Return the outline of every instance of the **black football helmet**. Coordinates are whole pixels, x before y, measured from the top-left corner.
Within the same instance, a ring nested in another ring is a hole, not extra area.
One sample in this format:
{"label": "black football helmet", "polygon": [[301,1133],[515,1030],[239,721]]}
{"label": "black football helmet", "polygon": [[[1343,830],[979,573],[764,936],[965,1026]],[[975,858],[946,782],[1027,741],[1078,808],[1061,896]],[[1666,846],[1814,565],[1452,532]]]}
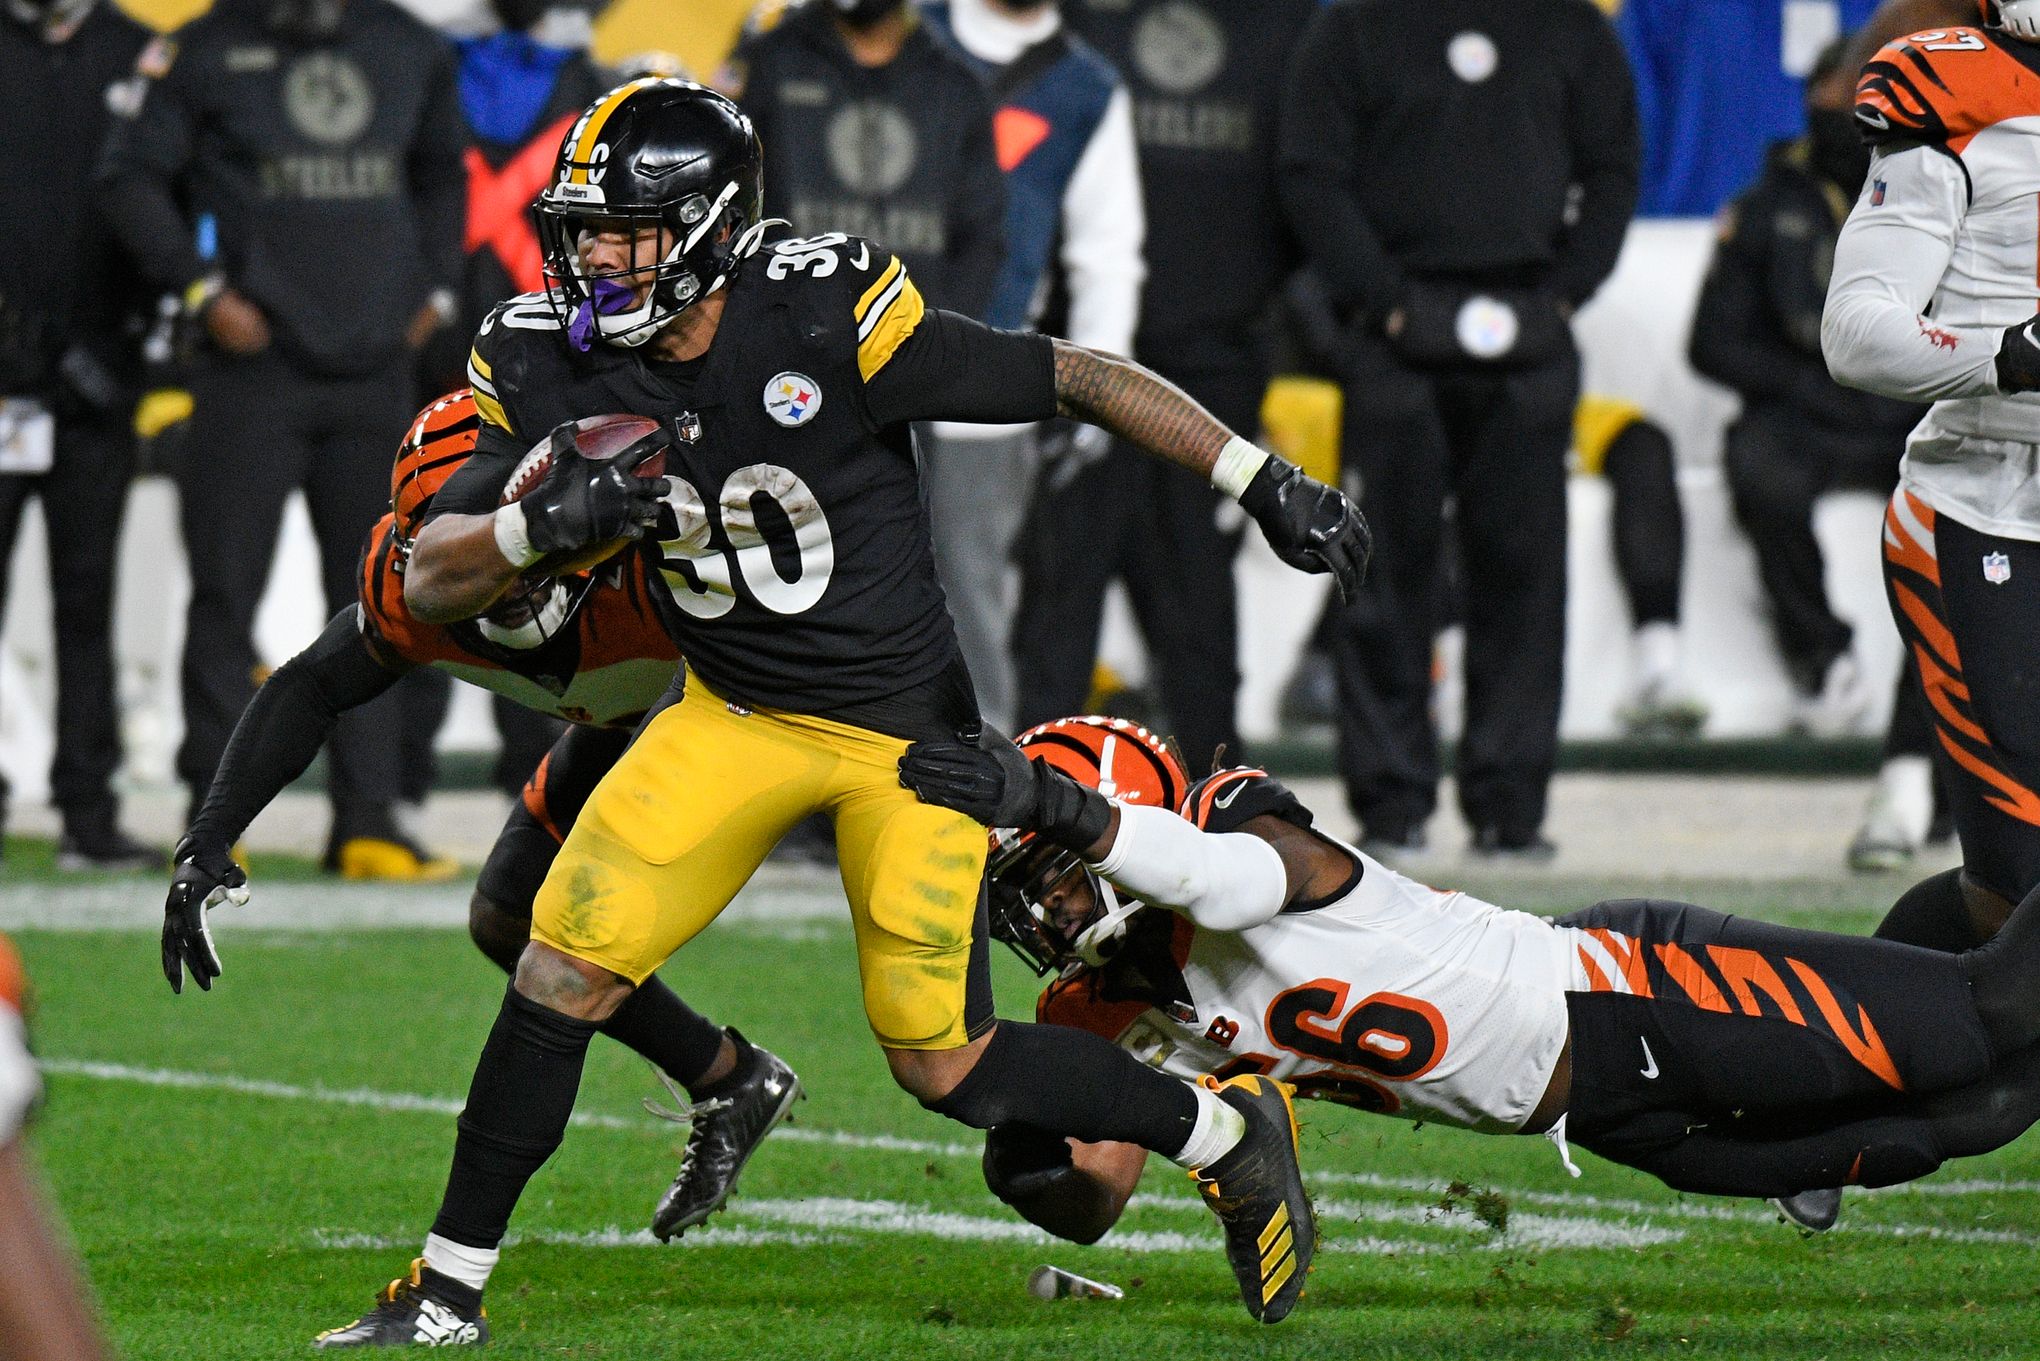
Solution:
{"label": "black football helmet", "polygon": [[[762,148],[751,121],[730,100],[703,86],[675,78],[644,77],[619,86],[589,105],[562,142],[553,178],[536,202],[536,213],[550,297],[574,344],[585,351],[595,339],[629,348],[643,343],[680,312],[722,286],[762,239]],[[629,232],[633,241],[632,267],[593,272],[583,265],[579,242],[583,231]],[[636,232],[660,227],[672,241],[661,259],[637,261]],[[627,278],[652,269],[654,282],[642,300]]]}

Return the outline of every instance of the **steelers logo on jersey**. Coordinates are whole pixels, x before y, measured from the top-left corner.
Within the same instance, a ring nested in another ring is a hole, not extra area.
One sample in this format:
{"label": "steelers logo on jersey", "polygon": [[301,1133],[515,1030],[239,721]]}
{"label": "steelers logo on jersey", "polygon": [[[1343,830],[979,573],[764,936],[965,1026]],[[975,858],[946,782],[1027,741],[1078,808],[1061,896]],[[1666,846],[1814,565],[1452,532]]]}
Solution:
{"label": "steelers logo on jersey", "polygon": [[819,385],[812,378],[798,372],[782,371],[767,382],[763,396],[764,408],[773,421],[783,427],[792,428],[801,426],[812,420],[820,408],[822,395]]}

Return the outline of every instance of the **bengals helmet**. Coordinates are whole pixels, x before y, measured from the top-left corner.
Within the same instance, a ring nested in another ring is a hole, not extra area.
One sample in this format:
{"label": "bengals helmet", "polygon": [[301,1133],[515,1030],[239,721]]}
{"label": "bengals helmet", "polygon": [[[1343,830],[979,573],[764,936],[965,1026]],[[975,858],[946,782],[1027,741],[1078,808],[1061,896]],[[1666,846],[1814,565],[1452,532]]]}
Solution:
{"label": "bengals helmet", "polygon": [[391,475],[391,508],[399,547],[397,565],[399,571],[408,558],[434,495],[472,454],[479,436],[480,420],[471,388],[462,387],[441,397],[418,413],[399,449]]}
{"label": "bengals helmet", "polygon": [[[573,344],[585,351],[596,339],[626,348],[641,345],[681,311],[722,287],[762,239],[762,148],[751,121],[729,99],[699,84],[671,78],[643,77],[619,86],[589,105],[563,140],[552,180],[537,198],[536,213],[549,297]],[[624,268],[592,271],[583,264],[581,236],[612,232],[630,236],[632,257]],[[672,243],[663,256],[638,258],[640,233],[656,228]],[[653,281],[642,300],[632,279],[648,271]]]}
{"label": "bengals helmet", "polygon": [[[1039,975],[1080,963],[1098,964],[1116,948],[1140,902],[1122,898],[1076,854],[1032,833],[995,828],[988,857],[989,907],[991,934],[1007,944]],[[1178,811],[1189,784],[1180,760],[1166,743],[1143,727],[1122,719],[1087,716],[1053,720],[1022,733],[1015,744],[1027,755],[1120,802]]]}
{"label": "bengals helmet", "polygon": [[1983,26],[2029,42],[2040,42],[2040,0],[1978,0]]}

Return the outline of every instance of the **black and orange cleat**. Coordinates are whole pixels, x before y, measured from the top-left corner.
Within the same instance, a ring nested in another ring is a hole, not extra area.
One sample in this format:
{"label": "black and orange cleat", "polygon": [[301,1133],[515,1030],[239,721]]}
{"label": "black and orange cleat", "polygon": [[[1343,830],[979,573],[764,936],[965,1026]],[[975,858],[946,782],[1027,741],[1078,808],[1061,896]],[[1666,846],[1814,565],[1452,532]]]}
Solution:
{"label": "black and orange cleat", "polygon": [[487,1316],[480,1303],[481,1292],[428,1268],[422,1258],[413,1261],[408,1276],[392,1281],[379,1295],[375,1308],[352,1323],[320,1333],[312,1344],[318,1349],[418,1346],[481,1345],[488,1340]]}
{"label": "black and orange cleat", "polygon": [[1289,1314],[1301,1296],[1315,1248],[1316,1226],[1299,1167],[1297,1130],[1287,1085],[1252,1073],[1220,1083],[1209,1077],[1199,1080],[1245,1117],[1246,1131],[1239,1144],[1216,1161],[1191,1173],[1202,1196],[1224,1226],[1227,1256],[1250,1314],[1262,1323],[1277,1323]]}

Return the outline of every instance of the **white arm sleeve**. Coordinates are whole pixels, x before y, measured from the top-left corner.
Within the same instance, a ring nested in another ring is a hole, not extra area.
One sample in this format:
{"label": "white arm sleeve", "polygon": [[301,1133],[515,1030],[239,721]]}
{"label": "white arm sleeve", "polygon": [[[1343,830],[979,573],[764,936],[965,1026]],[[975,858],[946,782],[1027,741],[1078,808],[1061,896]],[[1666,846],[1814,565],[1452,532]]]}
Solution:
{"label": "white arm sleeve", "polygon": [[1932,147],[1913,146],[1876,155],[1862,195],[1840,233],[1822,325],[1822,347],[1832,376],[1841,384],[1900,399],[1927,401],[1998,394],[1994,363],[2001,340],[2000,328],[1951,326],[1924,315],[1947,271],[1969,203],[1969,181],[1956,158]]}
{"label": "white arm sleeve", "polygon": [[1110,852],[1093,866],[1101,876],[1145,903],[1177,912],[1201,927],[1234,933],[1263,923],[1278,915],[1288,898],[1287,870],[1271,843],[1249,833],[1206,833],[1170,809],[1120,804],[1120,823]]}
{"label": "white arm sleeve", "polygon": [[24,1027],[20,1016],[0,998],[0,1146],[6,1145],[19,1133],[28,1113],[40,1093],[40,1078],[27,1048]]}
{"label": "white arm sleeve", "polygon": [[1123,87],[1113,93],[1105,113],[1070,176],[1062,201],[1063,244],[1060,256],[1070,294],[1067,338],[1078,345],[1121,356],[1132,354],[1141,290],[1147,272],[1143,256],[1145,222],[1130,98]]}

